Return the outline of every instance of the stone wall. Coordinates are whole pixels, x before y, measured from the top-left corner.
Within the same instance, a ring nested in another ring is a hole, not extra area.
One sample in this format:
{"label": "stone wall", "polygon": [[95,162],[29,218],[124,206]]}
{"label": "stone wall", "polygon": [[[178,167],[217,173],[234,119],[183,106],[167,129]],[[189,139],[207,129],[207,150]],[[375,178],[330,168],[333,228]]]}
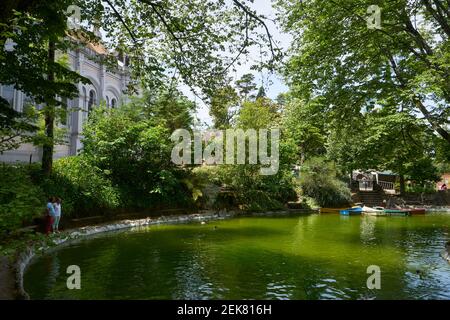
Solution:
{"label": "stone wall", "polygon": [[385,195],[384,198],[398,204],[406,203],[406,205],[419,205],[426,206],[443,207],[450,206],[450,194],[449,189],[445,191],[439,191],[435,193],[430,194],[422,193],[408,193],[402,196],[394,195]]}

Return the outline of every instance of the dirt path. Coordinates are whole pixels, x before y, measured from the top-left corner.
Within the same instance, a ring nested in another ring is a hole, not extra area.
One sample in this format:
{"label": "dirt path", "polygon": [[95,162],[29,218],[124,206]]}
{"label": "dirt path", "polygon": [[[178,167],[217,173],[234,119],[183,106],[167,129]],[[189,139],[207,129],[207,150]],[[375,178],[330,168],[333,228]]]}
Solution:
{"label": "dirt path", "polygon": [[15,278],[14,273],[10,266],[8,259],[4,256],[0,256],[0,300],[10,300],[15,298]]}

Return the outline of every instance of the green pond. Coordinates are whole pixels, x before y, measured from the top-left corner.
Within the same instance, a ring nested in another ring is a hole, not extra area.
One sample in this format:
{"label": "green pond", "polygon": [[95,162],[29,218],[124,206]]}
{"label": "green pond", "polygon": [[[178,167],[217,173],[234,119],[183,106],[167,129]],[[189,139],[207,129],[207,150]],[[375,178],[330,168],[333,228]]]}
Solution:
{"label": "green pond", "polygon": [[[169,225],[160,225],[106,234],[98,237],[83,240],[56,249],[35,259],[25,273],[24,286],[32,299],[450,299],[450,264],[441,257],[440,253],[449,239],[450,213],[433,213],[422,216],[400,217],[384,217],[324,215],[313,215],[277,217],[246,217],[200,223]],[[81,272],[81,289],[67,290],[67,267],[71,265],[79,265]],[[381,289],[367,289],[367,268],[372,265],[380,266],[381,274]]]}

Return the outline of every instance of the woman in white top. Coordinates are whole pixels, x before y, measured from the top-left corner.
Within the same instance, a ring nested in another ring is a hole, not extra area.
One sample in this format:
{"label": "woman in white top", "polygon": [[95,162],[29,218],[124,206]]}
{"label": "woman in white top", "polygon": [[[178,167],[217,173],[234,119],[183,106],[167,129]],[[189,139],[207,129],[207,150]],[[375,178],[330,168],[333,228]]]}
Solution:
{"label": "woman in white top", "polygon": [[53,224],[52,226],[53,232],[59,232],[59,223],[61,215],[61,200],[60,198],[56,198],[56,202],[54,203],[53,203],[55,214]]}

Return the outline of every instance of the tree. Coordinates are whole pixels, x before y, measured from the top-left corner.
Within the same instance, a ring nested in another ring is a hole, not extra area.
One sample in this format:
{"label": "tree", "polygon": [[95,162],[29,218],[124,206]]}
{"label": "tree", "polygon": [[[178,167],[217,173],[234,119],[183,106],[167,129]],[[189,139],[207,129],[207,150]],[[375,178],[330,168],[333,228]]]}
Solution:
{"label": "tree", "polygon": [[171,132],[181,128],[190,129],[193,125],[193,113],[195,110],[195,104],[174,87],[163,87],[158,90],[150,92],[146,90],[141,97],[135,97],[130,105],[125,108],[130,109],[135,108],[139,110],[143,110],[146,117],[149,119],[164,126]]}
{"label": "tree", "polygon": [[327,152],[326,143],[327,139],[325,126],[326,122],[326,114],[324,111],[324,105],[318,100],[307,103],[300,99],[284,96],[287,100],[282,119],[282,125],[284,134],[295,142],[300,153],[298,159],[301,165],[307,158],[323,155]]}
{"label": "tree", "polygon": [[[67,18],[73,14],[68,9],[73,4],[80,8],[81,25],[94,26],[103,30],[106,36],[104,42],[111,53],[118,53],[129,56],[133,79],[138,80],[143,87],[152,90],[162,85],[168,72],[176,73],[194,92],[198,87],[202,93],[208,96],[217,88],[222,87],[225,74],[238,63],[241,56],[247,53],[247,49],[253,45],[261,45],[270,52],[270,58],[265,64],[271,66],[279,54],[263,18],[242,1],[234,0],[229,4],[224,1],[182,0],[171,0],[157,1],[145,0],[135,1],[107,0],[103,2],[95,0],[62,0],[50,1],[37,0],[33,1],[2,2],[1,14],[0,47],[4,46],[8,39],[14,45],[12,50],[0,52],[0,84],[11,84],[31,97],[38,103],[43,103],[47,141],[43,144],[43,155],[42,168],[48,174],[51,170],[54,139],[54,113],[63,103],[60,98],[72,98],[77,95],[76,84],[87,80],[56,62],[54,54],[58,51],[66,51],[73,43],[68,36]],[[72,33],[72,39],[78,37],[81,33],[87,42],[98,41],[94,34],[83,29]],[[103,57],[110,67],[116,62],[113,54]],[[255,32],[259,27],[263,27],[264,33]],[[219,54],[227,51],[227,56]]]}
{"label": "tree", "polygon": [[245,74],[238,80],[235,83],[240,95],[243,100],[252,99],[252,97],[251,93],[256,90],[256,85],[254,82],[254,75],[250,73],[246,74]]}
{"label": "tree", "polygon": [[38,129],[32,122],[34,119],[34,115],[27,113],[20,113],[12,109],[6,100],[0,97],[0,154],[8,150],[12,150],[18,148],[21,143],[28,142],[30,139],[30,135]]}
{"label": "tree", "polygon": [[433,145],[435,145],[436,154],[435,155],[435,164],[438,169],[438,173],[441,175],[445,173],[450,172],[450,145],[448,144],[443,140],[436,137],[433,137]]}
{"label": "tree", "polygon": [[239,112],[239,116],[237,120],[237,126],[244,129],[267,129],[279,126],[280,116],[277,112],[278,105],[271,100],[267,98],[261,98],[255,101],[245,101],[242,106]]}
{"label": "tree", "polygon": [[293,88],[307,98],[322,96],[334,111],[344,119],[362,111],[370,112],[374,106],[397,106],[397,112],[413,115],[421,114],[430,128],[450,143],[450,135],[447,128],[449,122],[450,84],[448,80],[450,69],[448,62],[450,55],[450,18],[448,1],[436,0],[411,1],[399,0],[379,1],[375,2],[381,7],[381,27],[368,28],[367,11],[374,1],[346,0],[339,1],[331,0],[299,1],[278,0],[285,30],[301,37],[296,36],[291,48],[292,54],[286,69],[286,74]]}
{"label": "tree", "polygon": [[[165,0],[161,1],[143,0],[128,2],[117,0],[107,0],[103,4],[95,0],[87,0],[82,6],[82,18],[93,24],[95,20],[106,33],[107,47],[129,55],[135,77],[142,78],[144,86],[151,87],[159,85],[167,72],[173,72],[197,94],[205,98],[210,97],[216,89],[223,87],[229,70],[234,70],[240,63],[240,58],[247,54],[250,47],[262,45],[263,51],[268,57],[262,64],[270,69],[281,54],[266,25],[264,16],[260,15],[248,6],[248,0],[234,0],[230,1],[218,0]],[[258,31],[261,27],[263,32]]]}
{"label": "tree", "polygon": [[434,181],[436,177],[436,168],[432,162],[437,149],[433,143],[433,137],[436,138],[431,130],[425,125],[423,120],[417,119],[411,115],[396,112],[396,107],[385,108],[369,113],[364,113],[345,122],[340,122],[336,119],[329,122],[330,132],[327,143],[327,157],[335,162],[338,166],[348,173],[355,169],[372,170],[391,170],[400,176],[400,187],[402,194],[405,190],[405,179],[414,180],[422,184],[426,181]]}
{"label": "tree", "polygon": [[182,202],[183,198],[180,180],[184,177],[183,170],[176,167],[171,161],[171,151],[173,146],[170,140],[170,133],[164,122],[160,122],[158,118],[147,118],[145,107],[135,104],[131,106],[127,106],[113,109],[97,108],[92,113],[84,130],[83,148],[82,156],[88,159],[91,164],[104,172],[115,186],[119,188],[123,204],[130,208],[146,208],[164,204],[173,204],[177,201]]}
{"label": "tree", "polygon": [[256,96],[256,99],[263,98],[267,97],[266,96],[266,93],[264,87],[262,86],[260,86],[258,90],[258,92]]}
{"label": "tree", "polygon": [[313,157],[306,161],[302,168],[300,175],[300,185],[302,190],[302,194],[313,199],[322,207],[328,207],[347,206],[351,201],[351,194],[350,190],[345,183],[338,179],[339,174],[334,163],[330,162],[323,158],[317,157]]}
{"label": "tree", "polygon": [[216,91],[211,99],[210,108],[209,112],[212,118],[214,123],[214,127],[218,129],[222,129],[229,128],[232,124],[233,119],[238,111],[240,100],[234,88],[229,85]]}
{"label": "tree", "polygon": [[[257,211],[279,209],[288,201],[292,200],[296,200],[295,188],[292,171],[292,166],[295,162],[295,156],[299,152],[291,139],[286,139],[282,136],[279,142],[279,159],[276,159],[278,165],[278,169],[276,173],[271,175],[260,175],[261,164],[250,164],[228,165],[226,164],[219,166],[218,170],[221,183],[233,190],[237,201],[244,209],[251,211]],[[244,130],[253,129],[257,131],[257,135],[261,134],[257,129],[268,129],[279,128],[280,115],[276,112],[278,105],[267,98],[261,98],[254,101],[244,101],[236,120],[235,128]],[[246,138],[246,161],[248,161],[249,151],[249,140]],[[271,149],[270,143],[268,149]]]}
{"label": "tree", "polygon": [[0,47],[8,49],[0,51],[0,82],[4,85],[13,85],[15,89],[23,91],[27,95],[33,98],[36,104],[44,104],[42,111],[45,119],[45,125],[46,139],[43,144],[42,169],[47,175],[51,172],[53,156],[54,134],[54,122],[56,109],[64,105],[62,97],[70,99],[78,95],[76,84],[80,82],[88,83],[87,79],[72,71],[54,59],[57,50],[66,51],[71,42],[66,38],[67,22],[66,10],[71,2],[63,0],[53,2],[37,1],[16,3],[18,9],[22,9],[21,13],[13,10],[15,6],[10,6],[8,11],[2,14],[3,19],[0,24]]}

